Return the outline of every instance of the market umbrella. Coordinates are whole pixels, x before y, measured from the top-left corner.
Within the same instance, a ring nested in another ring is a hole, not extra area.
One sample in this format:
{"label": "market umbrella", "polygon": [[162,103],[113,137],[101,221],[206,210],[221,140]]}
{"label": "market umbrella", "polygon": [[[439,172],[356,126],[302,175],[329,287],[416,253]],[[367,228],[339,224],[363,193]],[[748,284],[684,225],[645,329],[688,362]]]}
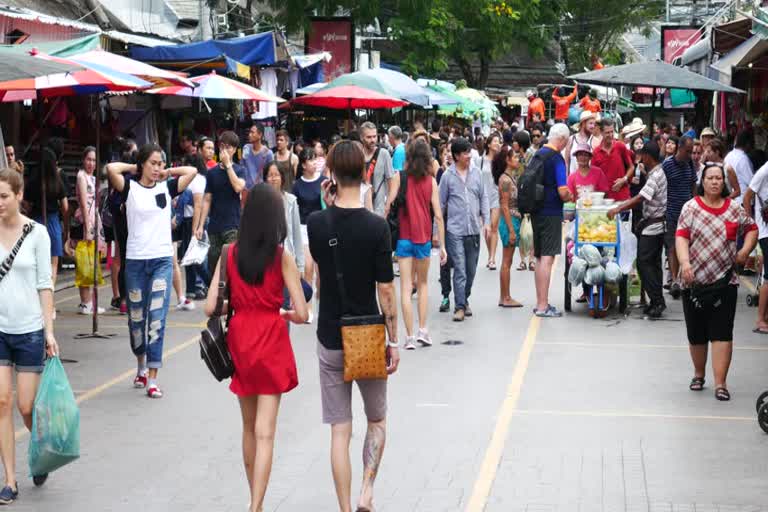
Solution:
{"label": "market umbrella", "polygon": [[342,75],[330,82],[329,87],[344,85],[352,85],[372,90],[391,97],[399,98],[413,104],[424,107],[431,107],[429,93],[408,76],[402,73],[381,68],[376,68]]}
{"label": "market umbrella", "polygon": [[119,70],[124,73],[132,75],[141,79],[152,83],[154,87],[183,86],[196,87],[195,83],[178,73],[158,68],[142,62],[133,59],[109,52],[101,50],[94,50],[83,53],[80,53],[69,57],[69,60],[86,66],[86,67],[95,65]]}
{"label": "market umbrella", "polygon": [[259,89],[238,81],[230,79],[213,71],[209,74],[195,77],[189,79],[198,87],[176,86],[159,88],[146,91],[151,94],[183,96],[210,99],[218,99],[241,100],[282,103],[284,99],[269,94]]}
{"label": "market umbrella", "polygon": [[569,76],[568,78],[581,82],[609,85],[645,86],[657,88],[669,88],[738,93],[744,93],[744,91],[710,79],[681,67],[676,66],[660,61],[651,61],[606,67],[602,69]]}
{"label": "market umbrella", "polygon": [[361,87],[352,85],[344,85],[325,88],[315,93],[293,99],[290,104],[295,104],[328,108],[333,109],[386,109],[406,106],[408,102]]}
{"label": "market umbrella", "polygon": [[62,63],[38,59],[28,54],[5,52],[0,52],[3,64],[0,68],[0,82],[6,82],[14,80],[33,79],[37,77],[58,74],[65,74],[83,70],[84,66],[73,63]]}

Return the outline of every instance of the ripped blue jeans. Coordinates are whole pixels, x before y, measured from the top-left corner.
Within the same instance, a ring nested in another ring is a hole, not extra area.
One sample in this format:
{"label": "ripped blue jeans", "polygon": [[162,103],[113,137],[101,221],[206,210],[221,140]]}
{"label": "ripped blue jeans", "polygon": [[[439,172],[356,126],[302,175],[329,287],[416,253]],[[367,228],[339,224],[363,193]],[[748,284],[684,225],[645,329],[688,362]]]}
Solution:
{"label": "ripped blue jeans", "polygon": [[143,260],[127,259],[125,271],[126,288],[128,295],[128,306],[131,349],[136,356],[146,355],[148,368],[162,368],[162,361],[164,332],[171,294],[173,265],[171,257]]}

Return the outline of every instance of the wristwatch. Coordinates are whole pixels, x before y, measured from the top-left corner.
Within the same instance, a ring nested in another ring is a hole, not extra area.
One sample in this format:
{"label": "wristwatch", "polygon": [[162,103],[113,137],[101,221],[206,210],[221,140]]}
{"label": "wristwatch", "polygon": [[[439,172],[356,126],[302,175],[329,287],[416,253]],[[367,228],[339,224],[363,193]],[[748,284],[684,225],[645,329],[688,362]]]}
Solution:
{"label": "wristwatch", "polygon": [[399,344],[397,341],[393,341],[389,340],[388,342],[387,340],[387,347],[395,348],[399,348]]}

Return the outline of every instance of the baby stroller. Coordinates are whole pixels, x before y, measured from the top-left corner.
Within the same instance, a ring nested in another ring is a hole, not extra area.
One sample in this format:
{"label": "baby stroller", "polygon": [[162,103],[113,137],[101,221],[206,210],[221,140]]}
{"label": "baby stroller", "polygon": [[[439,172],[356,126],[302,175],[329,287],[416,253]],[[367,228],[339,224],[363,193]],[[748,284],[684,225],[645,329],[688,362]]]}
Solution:
{"label": "baby stroller", "polygon": [[759,302],[759,291],[763,283],[763,255],[759,245],[758,244],[752,254],[755,260],[755,275],[754,290],[747,294],[746,301],[747,306],[752,307],[757,307]]}
{"label": "baby stroller", "polygon": [[764,391],[758,398],[756,403],[757,417],[759,425],[764,432],[768,433],[768,391]]}

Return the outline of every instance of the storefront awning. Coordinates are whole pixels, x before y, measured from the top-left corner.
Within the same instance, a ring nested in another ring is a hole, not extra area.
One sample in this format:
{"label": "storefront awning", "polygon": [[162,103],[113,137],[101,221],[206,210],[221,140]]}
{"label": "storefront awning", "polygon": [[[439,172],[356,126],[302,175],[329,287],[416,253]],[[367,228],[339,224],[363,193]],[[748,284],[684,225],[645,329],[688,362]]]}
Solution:
{"label": "storefront awning", "polygon": [[224,40],[209,40],[196,43],[161,46],[153,48],[143,48],[135,47],[131,49],[131,58],[165,67],[189,67],[191,63],[199,63],[229,60],[248,66],[267,66],[277,63],[275,37],[273,31],[249,36]]}
{"label": "storefront awning", "polygon": [[755,35],[735,48],[712,65],[710,67],[719,73],[718,79],[722,83],[730,85],[733,71],[733,68],[745,67],[758,58],[768,52],[768,42],[759,36]]}

